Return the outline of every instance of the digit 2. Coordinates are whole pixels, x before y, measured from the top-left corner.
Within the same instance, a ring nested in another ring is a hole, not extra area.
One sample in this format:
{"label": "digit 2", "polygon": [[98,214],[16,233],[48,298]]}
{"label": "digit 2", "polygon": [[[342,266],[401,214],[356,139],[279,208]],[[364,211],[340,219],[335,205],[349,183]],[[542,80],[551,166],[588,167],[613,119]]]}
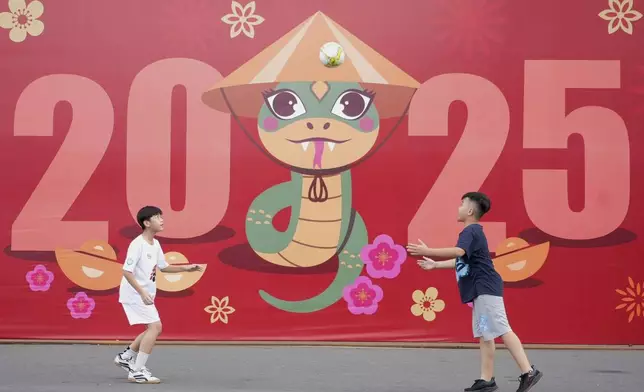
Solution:
{"label": "digit 2", "polygon": [[63,221],[62,219],[78,196],[100,162],[109,144],[113,132],[114,114],[113,106],[109,97],[102,87],[90,79],[75,75],[58,74],[43,77],[33,82],[23,91],[18,100],[15,113],[14,128],[14,136],[53,136],[53,119],[55,107],[60,101],[68,101],[73,109],[73,118],[68,132],[59,150],[45,173],[12,225],[12,251],[28,250],[44,251],[62,247],[76,248],[88,239],[107,240],[108,234],[108,221]]}
{"label": "digit 2", "polygon": [[[476,190],[483,184],[502,152],[509,133],[509,108],[503,93],[491,82],[478,76],[467,74],[447,74],[434,77],[424,83],[414,97],[409,111],[409,134],[413,136],[444,136],[448,134],[448,107],[455,101],[462,101],[467,105],[468,117],[462,136],[445,166],[408,226],[408,239],[414,243],[417,238],[425,238],[434,246],[444,246],[455,243],[457,235],[462,228],[456,221],[456,211],[461,197],[466,191]],[[506,238],[506,222],[481,222],[485,229],[489,247],[494,247]]]}

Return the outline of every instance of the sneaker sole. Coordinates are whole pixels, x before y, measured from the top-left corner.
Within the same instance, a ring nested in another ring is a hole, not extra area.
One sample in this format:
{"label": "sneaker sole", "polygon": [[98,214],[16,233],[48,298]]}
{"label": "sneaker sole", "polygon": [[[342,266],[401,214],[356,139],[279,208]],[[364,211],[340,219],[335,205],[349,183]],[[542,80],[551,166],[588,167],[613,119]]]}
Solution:
{"label": "sneaker sole", "polygon": [[464,392],[493,392],[499,389],[498,384],[497,386],[483,388],[483,389],[471,390],[467,390]]}
{"label": "sneaker sole", "polygon": [[532,385],[531,385],[526,389],[522,392],[527,392],[531,390],[540,380],[543,376],[543,374],[540,370],[539,373],[539,374],[535,376]]}
{"label": "sneaker sole", "polygon": [[138,381],[134,379],[129,379],[128,377],[128,381],[132,383],[145,384],[159,384],[161,383],[160,379],[159,381]]}

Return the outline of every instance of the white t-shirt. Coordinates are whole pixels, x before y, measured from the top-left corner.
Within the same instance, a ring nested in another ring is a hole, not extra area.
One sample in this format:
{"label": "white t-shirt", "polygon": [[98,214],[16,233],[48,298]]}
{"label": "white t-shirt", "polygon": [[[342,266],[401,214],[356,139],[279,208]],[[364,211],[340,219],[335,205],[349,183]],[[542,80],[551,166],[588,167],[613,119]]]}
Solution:
{"label": "white t-shirt", "polygon": [[[154,238],[152,246],[140,235],[130,243],[126,257],[122,270],[132,272],[139,286],[146,291],[153,297],[156,295],[156,268],[162,269],[168,266],[159,242]],[[139,294],[124,276],[121,281],[119,293],[119,302],[131,304],[144,304]]]}

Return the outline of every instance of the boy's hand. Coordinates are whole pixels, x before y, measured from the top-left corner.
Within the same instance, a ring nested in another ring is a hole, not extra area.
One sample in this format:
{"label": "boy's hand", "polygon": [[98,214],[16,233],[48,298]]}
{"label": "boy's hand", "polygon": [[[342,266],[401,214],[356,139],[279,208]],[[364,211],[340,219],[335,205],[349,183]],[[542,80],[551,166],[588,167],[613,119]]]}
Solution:
{"label": "boy's hand", "polygon": [[154,303],[154,299],[153,298],[147,291],[143,291],[141,294],[141,297],[145,305],[151,305]]}
{"label": "boy's hand", "polygon": [[202,271],[202,269],[199,265],[195,264],[189,264],[191,265],[184,266],[184,271],[188,272],[197,271]]}
{"label": "boy's hand", "polygon": [[427,270],[431,270],[436,268],[437,266],[437,262],[436,262],[430,258],[426,257],[423,257],[423,260],[418,260],[418,264],[422,269]]}
{"label": "boy's hand", "polygon": [[426,251],[430,249],[419,239],[420,244],[408,244],[407,247],[408,252],[412,255],[417,255],[424,256],[426,255]]}

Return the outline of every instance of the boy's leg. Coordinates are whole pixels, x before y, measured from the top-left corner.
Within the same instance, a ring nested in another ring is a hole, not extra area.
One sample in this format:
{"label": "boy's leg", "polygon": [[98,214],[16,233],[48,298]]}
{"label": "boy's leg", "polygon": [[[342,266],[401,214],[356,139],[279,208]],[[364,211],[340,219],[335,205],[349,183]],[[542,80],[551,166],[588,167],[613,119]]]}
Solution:
{"label": "boy's leg", "polygon": [[496,391],[498,387],[493,377],[495,344],[493,339],[487,339],[487,326],[485,312],[485,307],[479,304],[478,298],[474,300],[472,315],[472,319],[473,337],[480,339],[481,365],[481,378],[476,380],[472,386],[465,389],[466,392],[474,391],[483,392],[491,392]]}
{"label": "boy's leg", "polygon": [[138,353],[135,360],[130,366],[128,377],[128,381],[139,383],[160,383],[160,380],[152,375],[146,365],[148,358],[161,331],[161,322],[155,305],[145,305],[141,304],[127,305],[123,305],[130,324],[145,324],[147,327],[145,331],[137,337],[130,347],[130,350],[138,349]]}
{"label": "boy's leg", "polygon": [[151,353],[156,342],[157,337],[159,336],[162,330],[162,325],[160,321],[158,321],[148,325],[145,333],[141,341],[139,353],[137,357],[136,361],[134,365],[134,371],[144,368],[148,358]]}
{"label": "boy's leg", "polygon": [[[139,346],[145,332],[145,331],[136,337],[132,343],[124,350],[116,355],[114,362],[117,366],[127,371],[131,370],[139,350]],[[128,322],[132,325],[139,323],[137,313],[135,308],[128,304],[122,304],[125,313],[128,319]]]}
{"label": "boy's leg", "polygon": [[144,331],[137,336],[134,341],[130,344],[129,348],[135,353],[139,353],[138,352],[140,349],[140,345],[143,338],[147,330],[146,328],[146,331]]}
{"label": "boy's leg", "polygon": [[504,335],[502,337],[504,343],[510,353],[520,369],[521,373],[527,373],[532,370],[531,366],[521,342],[516,334],[512,330]]}
{"label": "boy's leg", "polygon": [[494,366],[495,344],[494,340],[485,340],[482,336],[480,339],[481,365],[481,379],[487,381],[491,381],[494,375]]}
{"label": "boy's leg", "polygon": [[531,367],[521,342],[516,334],[510,328],[505,309],[502,297],[496,297],[495,301],[491,301],[494,305],[496,317],[494,318],[496,326],[494,328],[498,334],[503,340],[510,353],[520,369],[522,374],[519,378],[520,384],[516,392],[527,392],[542,378],[543,373],[532,366]]}
{"label": "boy's leg", "polygon": [[117,354],[114,360],[114,363],[125,370],[130,371],[133,367],[135,361],[137,357],[141,341],[146,331],[144,331],[136,337],[134,341],[123,351]]}

